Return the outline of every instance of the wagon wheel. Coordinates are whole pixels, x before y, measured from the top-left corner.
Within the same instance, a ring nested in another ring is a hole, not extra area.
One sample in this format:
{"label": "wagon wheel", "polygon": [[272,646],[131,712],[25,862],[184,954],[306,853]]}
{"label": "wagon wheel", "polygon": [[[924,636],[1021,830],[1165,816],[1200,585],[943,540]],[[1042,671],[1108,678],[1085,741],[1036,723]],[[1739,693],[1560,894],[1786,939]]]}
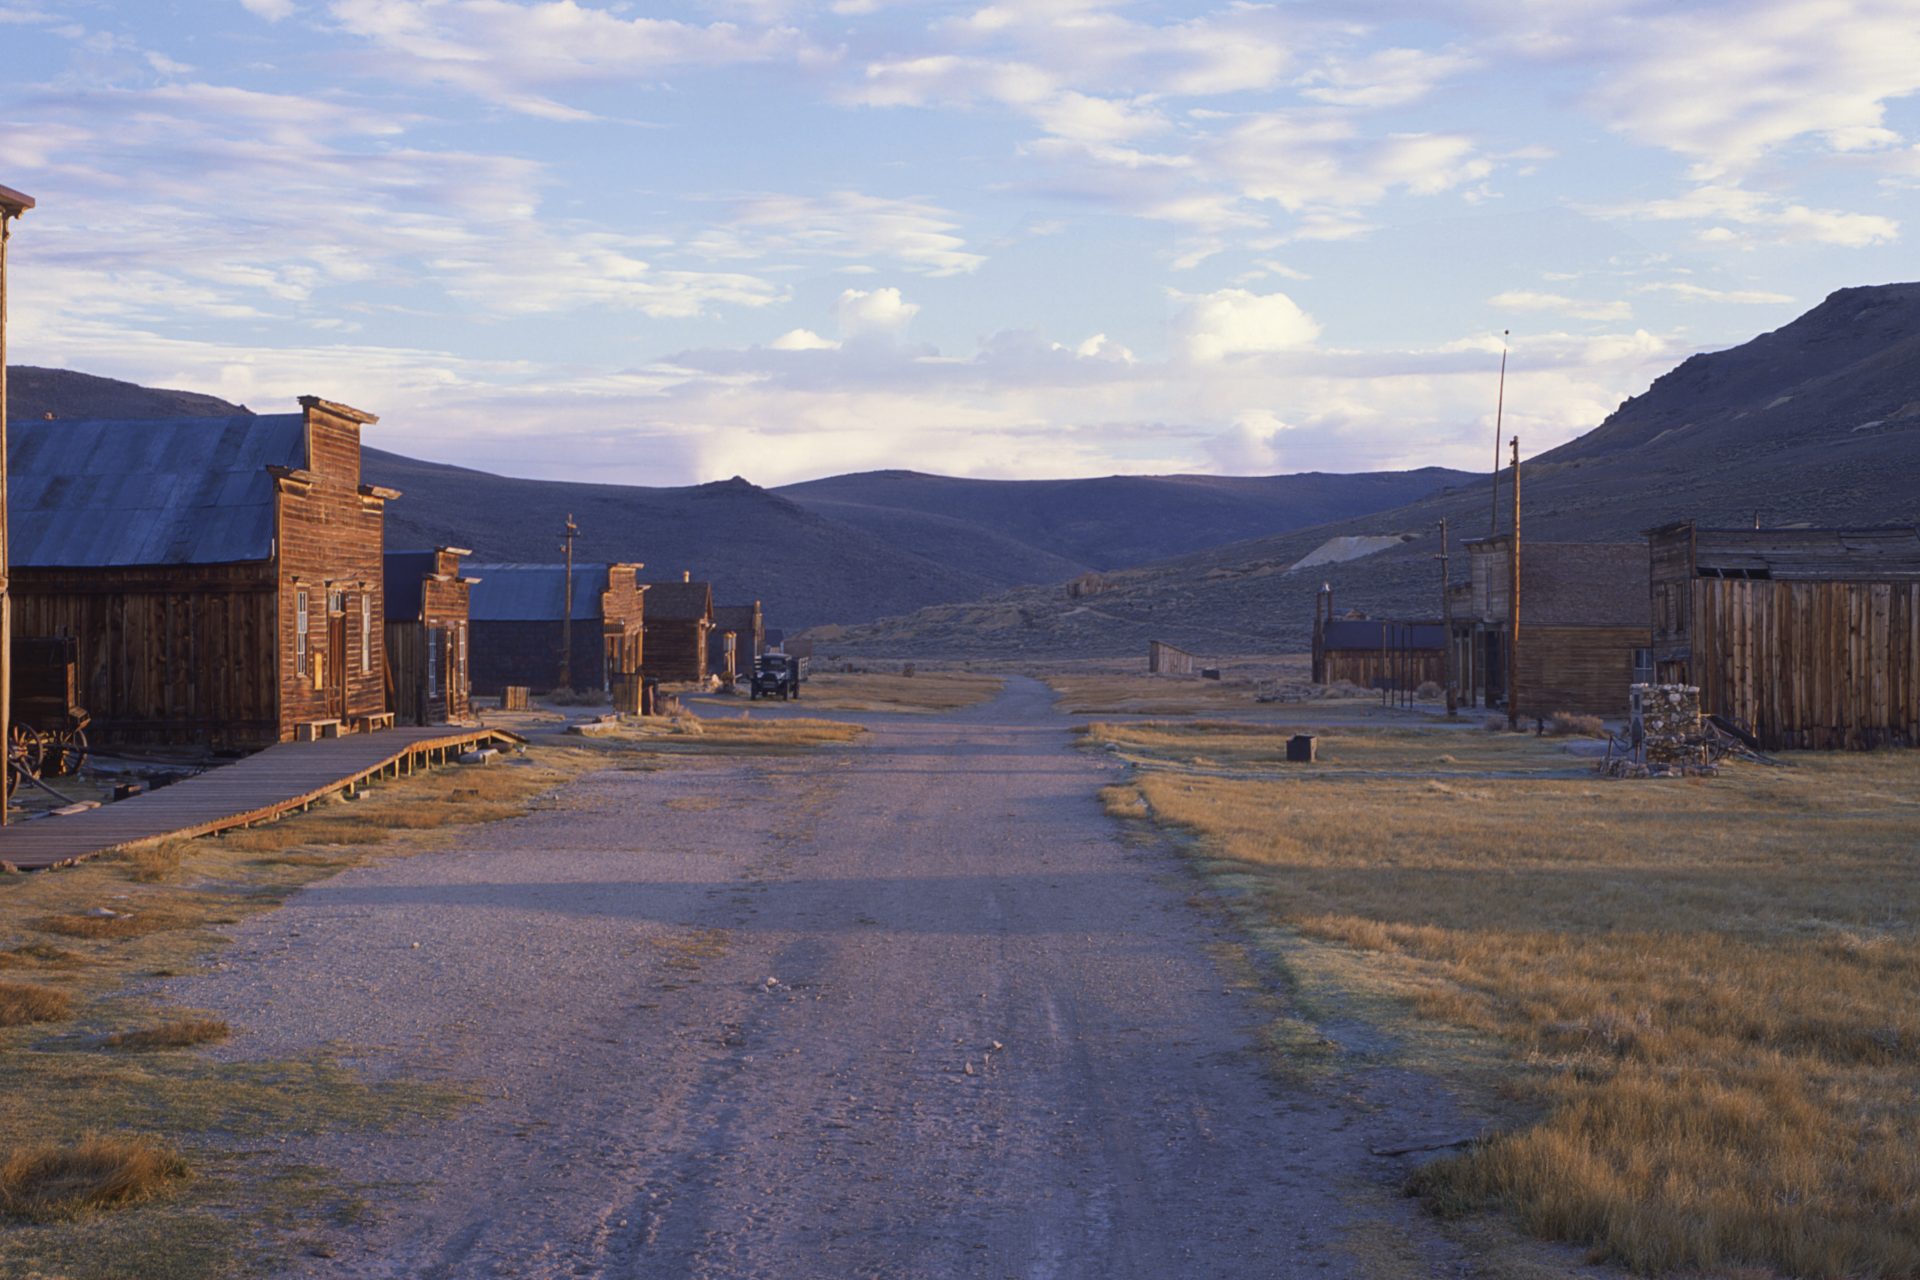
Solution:
{"label": "wagon wheel", "polygon": [[11,767],[35,778],[39,777],[45,756],[45,743],[40,734],[24,723],[16,722],[9,727],[8,760]]}
{"label": "wagon wheel", "polygon": [[44,773],[57,777],[69,776],[78,773],[88,757],[88,743],[84,729],[76,725],[57,730],[48,735],[44,747]]}

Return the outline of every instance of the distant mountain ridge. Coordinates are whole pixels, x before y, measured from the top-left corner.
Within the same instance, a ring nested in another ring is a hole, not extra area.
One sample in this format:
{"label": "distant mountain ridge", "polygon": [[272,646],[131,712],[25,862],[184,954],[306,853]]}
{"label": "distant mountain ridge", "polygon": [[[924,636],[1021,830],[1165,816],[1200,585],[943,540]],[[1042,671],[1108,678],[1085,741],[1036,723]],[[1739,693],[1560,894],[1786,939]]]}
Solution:
{"label": "distant mountain ridge", "polygon": [[[1524,462],[1523,529],[1530,538],[1563,541],[1634,540],[1651,526],[1689,517],[1709,524],[1854,525],[1920,522],[1920,283],[1843,288],[1791,323],[1728,350],[1692,356],[1629,400],[1586,435]],[[1104,575],[1097,594],[1040,587],[1020,588],[986,600],[938,607],[835,634],[834,646],[865,654],[1132,654],[1153,637],[1212,653],[1299,651],[1307,644],[1315,592],[1324,581],[1334,587],[1337,604],[1380,614],[1434,617],[1440,613],[1438,521],[1448,519],[1454,557],[1462,556],[1461,541],[1489,532],[1489,480],[1480,476],[1405,505],[1331,523],[1213,548]],[[1406,542],[1373,556],[1289,574],[1288,568],[1332,537],[1408,534]],[[1505,478],[1499,527],[1507,527]]]}
{"label": "distant mountain ridge", "polygon": [[[713,582],[720,602],[763,601],[770,625],[793,630],[828,623],[857,624],[1037,583],[1061,583],[1091,572],[1403,503],[1461,477],[1448,471],[1267,477],[1120,477],[1051,481],[979,481],[901,472],[867,472],[767,490],[740,478],[703,485],[661,488],[511,478],[369,448],[364,453],[365,478],[405,494],[387,508],[390,548],[464,545],[485,561],[553,560],[562,524],[570,513],[582,528],[577,554],[590,561],[643,561],[650,575],[692,574]],[[207,395],[149,388],[73,372],[23,367],[13,370],[13,418],[122,419],[230,415],[248,410]]]}

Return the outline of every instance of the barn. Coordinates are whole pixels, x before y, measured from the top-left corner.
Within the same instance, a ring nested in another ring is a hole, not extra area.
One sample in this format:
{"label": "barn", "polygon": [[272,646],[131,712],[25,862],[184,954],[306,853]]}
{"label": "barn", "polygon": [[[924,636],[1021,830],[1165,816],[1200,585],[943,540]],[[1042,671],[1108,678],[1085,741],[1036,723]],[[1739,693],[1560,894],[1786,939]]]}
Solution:
{"label": "barn", "polygon": [[383,508],[398,492],[361,483],[360,432],[375,416],[309,395],[297,413],[151,421],[30,421],[15,423],[8,440],[14,633],[21,637],[69,637],[75,642],[76,695],[93,716],[92,738],[108,744],[195,744],[219,750],[252,750],[303,734],[372,728],[387,723],[382,574]]}
{"label": "barn", "polygon": [[[1561,712],[1624,717],[1632,683],[1650,678],[1647,551],[1643,543],[1564,543],[1528,541],[1521,548],[1516,712],[1520,718],[1539,719]],[[1465,668],[1454,676],[1469,706],[1506,707],[1512,620],[1512,538],[1506,534],[1466,542],[1472,572],[1467,594],[1454,596],[1455,631],[1466,630]]]}
{"label": "barn", "polygon": [[389,705],[400,723],[414,725],[437,724],[463,720],[470,715],[469,595],[473,580],[461,575],[460,559],[471,552],[458,548],[442,547],[426,551],[389,551],[384,555],[385,615]]}
{"label": "barn", "polygon": [[1879,528],[1708,528],[1680,521],[1648,531],[1653,662],[1660,681],[1698,686],[1702,711],[1744,720],[1766,748],[1859,749],[1920,743],[1920,532],[1911,526]]}
{"label": "barn", "polygon": [[506,686],[522,686],[542,692],[564,687],[612,693],[615,682],[640,672],[651,588],[636,579],[640,564],[578,564],[470,563],[470,691],[479,696],[498,696]]}
{"label": "barn", "polygon": [[716,625],[710,583],[692,581],[689,573],[684,573],[681,580],[648,584],[648,649],[646,675],[665,683],[700,682],[708,679],[710,635]]}
{"label": "barn", "polygon": [[[756,659],[766,651],[766,634],[760,601],[753,601],[747,605],[714,606],[714,635],[720,637],[721,643],[716,646],[710,636],[708,660],[710,673],[730,682],[737,675],[751,672]],[[731,647],[726,643],[731,636]]]}

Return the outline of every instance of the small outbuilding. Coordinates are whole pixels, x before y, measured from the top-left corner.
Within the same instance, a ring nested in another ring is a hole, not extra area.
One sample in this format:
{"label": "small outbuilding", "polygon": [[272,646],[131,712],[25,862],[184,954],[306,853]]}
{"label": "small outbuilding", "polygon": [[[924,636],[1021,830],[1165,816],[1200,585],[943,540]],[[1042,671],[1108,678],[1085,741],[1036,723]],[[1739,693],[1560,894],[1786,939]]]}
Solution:
{"label": "small outbuilding", "polygon": [[542,692],[564,687],[612,694],[616,682],[639,676],[651,588],[636,580],[641,564],[573,564],[569,598],[569,570],[565,564],[477,563],[466,566],[471,579],[469,664],[472,694],[497,697],[506,686],[523,686]]}
{"label": "small outbuilding", "polygon": [[1362,617],[1345,617],[1319,621],[1313,634],[1312,679],[1317,684],[1350,683],[1367,689],[1416,690],[1423,685],[1445,683],[1445,630],[1441,622]]}
{"label": "small outbuilding", "polygon": [[298,413],[141,421],[24,421],[12,423],[8,446],[14,634],[74,641],[75,696],[93,717],[88,732],[97,744],[199,745],[221,750],[253,750],[309,732],[372,728],[388,722],[382,552],[384,508],[399,492],[361,483],[361,431],[375,416],[309,395]]}
{"label": "small outbuilding", "polygon": [[461,576],[460,558],[471,553],[461,548],[442,547],[427,551],[388,551],[384,558],[386,647],[389,703],[399,723],[414,725],[438,724],[467,719],[471,712],[470,698],[469,597],[473,579]]}
{"label": "small outbuilding", "polygon": [[[1648,578],[1646,550],[1642,543],[1561,543],[1528,541],[1521,546],[1516,712],[1521,718],[1540,719],[1561,711],[1606,716],[1626,716],[1632,684],[1651,679],[1650,636],[1646,614]],[[1460,594],[1453,595],[1456,631],[1465,630],[1466,670],[1455,674],[1468,706],[1507,707],[1513,610],[1511,534],[1467,541],[1472,576],[1462,617]]]}
{"label": "small outbuilding", "polygon": [[1879,528],[1710,528],[1679,521],[1648,531],[1652,657],[1660,682],[1698,686],[1702,712],[1744,720],[1764,748],[1864,748],[1920,745],[1920,531],[1911,525]]}
{"label": "small outbuilding", "polygon": [[664,683],[698,683],[709,679],[709,645],[716,623],[710,583],[693,581],[689,571],[678,581],[648,583],[646,676]]}

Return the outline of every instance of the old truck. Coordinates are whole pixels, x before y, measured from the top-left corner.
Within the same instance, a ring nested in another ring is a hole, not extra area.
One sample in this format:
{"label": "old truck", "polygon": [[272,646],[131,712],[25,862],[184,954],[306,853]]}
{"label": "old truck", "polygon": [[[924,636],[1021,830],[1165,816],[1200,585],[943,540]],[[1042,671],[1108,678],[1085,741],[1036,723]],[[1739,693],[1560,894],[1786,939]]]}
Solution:
{"label": "old truck", "polygon": [[751,681],[750,698],[773,697],[795,700],[801,696],[801,686],[807,678],[807,659],[779,653],[767,653],[756,660]]}

